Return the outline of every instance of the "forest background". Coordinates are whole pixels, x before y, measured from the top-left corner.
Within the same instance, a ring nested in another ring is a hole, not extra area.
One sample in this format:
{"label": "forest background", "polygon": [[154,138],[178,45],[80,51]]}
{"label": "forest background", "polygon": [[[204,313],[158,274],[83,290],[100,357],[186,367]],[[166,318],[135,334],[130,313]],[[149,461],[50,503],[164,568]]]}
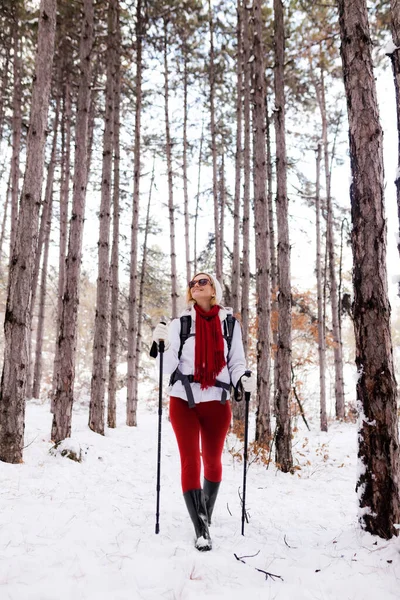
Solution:
{"label": "forest background", "polygon": [[[0,184],[3,198],[0,241],[2,309],[11,326],[25,324],[6,305],[19,283],[13,277],[23,253],[28,257],[27,284],[15,305],[29,321],[28,363],[12,362],[7,355],[18,347],[5,344],[4,372],[16,365],[21,390],[15,404],[20,438],[26,397],[52,398],[54,442],[70,436],[72,403],[89,404],[89,427],[104,434],[106,395],[108,427],[115,427],[116,390],[127,390],[127,424],[135,427],[139,384],[149,373],[148,351],[152,328],[163,315],[176,316],[183,305],[185,283],[197,269],[212,270],[223,283],[225,298],[242,322],[249,365],[258,370],[256,439],[264,444],[271,441],[269,388],[279,397],[279,336],[289,335],[292,351],[290,376],[285,382],[290,414],[302,410],[313,419],[321,412],[321,428],[327,428],[329,418],[350,419],[355,417],[352,263],[350,244],[348,125],[340,55],[340,33],[336,6],[298,1],[268,5],[190,0],[150,2],[58,2],[56,30],[38,37],[38,3],[2,0],[1,9]],[[396,293],[395,231],[399,231],[395,214],[395,105],[389,78],[390,57],[397,49],[390,46],[391,3],[371,1],[366,5],[385,127],[386,197],[390,228],[390,290],[394,308],[392,338],[398,354],[400,316]],[[24,173],[29,173],[29,136],[37,132],[29,121],[36,110],[46,124],[45,177],[38,172],[32,213],[24,212]],[[39,84],[40,65],[50,90],[49,110],[32,95],[32,77]],[[50,45],[55,34],[54,61],[48,65],[34,64],[37,42]],[[262,254],[268,244],[270,281],[263,293]],[[282,204],[282,163],[290,215],[279,215]],[[33,254],[24,244],[23,225],[32,227]],[[289,294],[276,284],[277,271],[288,276]],[[318,386],[318,370],[327,376],[327,399]],[[23,446],[18,442],[7,459],[19,463]],[[279,306],[282,297],[289,298],[289,317],[283,318]],[[269,204],[269,215],[261,211],[260,183]],[[291,248],[291,280],[286,249],[288,228]],[[322,337],[328,367],[321,370]],[[43,0],[41,7],[51,13],[56,3]],[[285,77],[285,88],[277,89],[277,73]],[[319,243],[314,239],[315,220],[320,220]],[[277,373],[270,386],[270,358]],[[278,329],[291,321],[293,329],[285,332]],[[313,269],[320,273],[321,297]],[[9,402],[3,378],[3,403]],[[24,354],[25,336],[18,348]],[[286,112],[286,126],[279,118]],[[4,461],[9,449],[0,451]],[[269,346],[270,325],[274,337]]]}

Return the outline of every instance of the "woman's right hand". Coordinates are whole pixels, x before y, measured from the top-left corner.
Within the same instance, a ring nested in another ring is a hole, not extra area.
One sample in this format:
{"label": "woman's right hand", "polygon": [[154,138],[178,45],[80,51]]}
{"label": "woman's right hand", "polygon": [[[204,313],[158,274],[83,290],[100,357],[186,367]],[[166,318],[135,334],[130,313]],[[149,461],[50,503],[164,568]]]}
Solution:
{"label": "woman's right hand", "polygon": [[168,338],[168,326],[165,324],[160,322],[155,328],[153,332],[153,336],[152,337],[153,341],[159,344],[160,340],[163,340],[166,344],[167,346]]}

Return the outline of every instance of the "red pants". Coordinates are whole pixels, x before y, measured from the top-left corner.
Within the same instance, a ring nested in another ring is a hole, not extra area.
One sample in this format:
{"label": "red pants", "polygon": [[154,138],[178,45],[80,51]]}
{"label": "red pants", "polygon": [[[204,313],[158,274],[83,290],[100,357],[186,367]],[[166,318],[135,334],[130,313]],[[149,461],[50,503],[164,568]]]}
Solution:
{"label": "red pants", "polygon": [[181,460],[181,480],[183,492],[201,488],[200,477],[201,468],[200,453],[200,437],[201,439],[201,452],[204,468],[204,477],[213,482],[220,482],[222,478],[222,470],[221,457],[226,436],[231,420],[231,410],[229,402],[223,404],[219,401],[212,401],[196,404],[194,408],[189,408],[188,402],[180,398],[171,396],[170,401],[170,420],[176,436]]}

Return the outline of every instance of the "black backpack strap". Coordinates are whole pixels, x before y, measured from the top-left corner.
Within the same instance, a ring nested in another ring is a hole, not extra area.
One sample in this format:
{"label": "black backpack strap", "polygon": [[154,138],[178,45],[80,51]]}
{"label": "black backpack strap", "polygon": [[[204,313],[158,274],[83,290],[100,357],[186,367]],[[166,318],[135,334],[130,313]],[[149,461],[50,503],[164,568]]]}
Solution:
{"label": "black backpack strap", "polygon": [[228,354],[230,350],[232,343],[233,332],[235,325],[236,320],[234,316],[232,314],[228,314],[225,320],[224,321],[224,336],[227,342],[228,348]]}
{"label": "black backpack strap", "polygon": [[180,317],[181,326],[180,329],[180,345],[178,353],[178,359],[180,359],[182,352],[183,346],[186,341],[191,335],[191,326],[192,320],[191,315],[184,315]]}

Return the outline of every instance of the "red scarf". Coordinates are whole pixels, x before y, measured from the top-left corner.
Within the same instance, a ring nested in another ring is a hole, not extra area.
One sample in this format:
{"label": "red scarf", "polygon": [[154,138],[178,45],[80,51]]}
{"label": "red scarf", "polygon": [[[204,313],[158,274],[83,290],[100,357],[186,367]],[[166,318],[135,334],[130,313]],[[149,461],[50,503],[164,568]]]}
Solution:
{"label": "red scarf", "polygon": [[201,389],[206,389],[213,386],[217,376],[226,364],[224,353],[224,339],[222,333],[221,322],[219,318],[219,313],[220,307],[217,305],[213,306],[210,311],[206,312],[195,303],[196,319],[195,352],[195,364],[194,381],[201,383]]}

